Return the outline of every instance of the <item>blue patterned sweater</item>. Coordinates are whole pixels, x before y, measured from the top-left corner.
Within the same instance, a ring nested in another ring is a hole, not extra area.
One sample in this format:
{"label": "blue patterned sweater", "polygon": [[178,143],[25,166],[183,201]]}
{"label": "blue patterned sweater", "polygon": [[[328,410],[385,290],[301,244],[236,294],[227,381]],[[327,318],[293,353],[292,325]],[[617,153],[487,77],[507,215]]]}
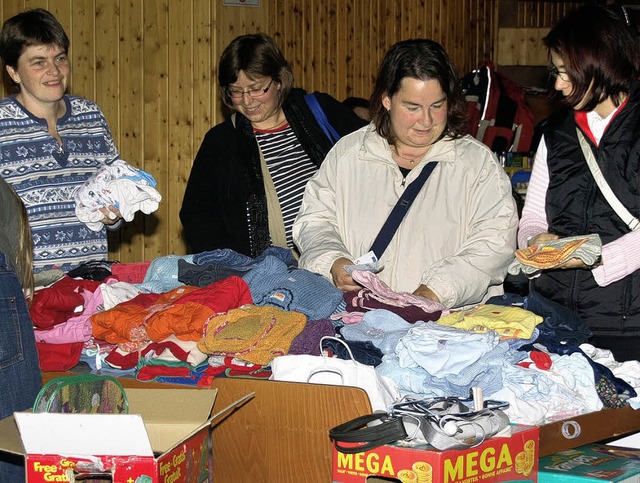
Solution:
{"label": "blue patterned sweater", "polygon": [[79,221],[75,213],[74,192],[104,164],[109,164],[119,156],[104,115],[96,103],[79,97],[65,95],[66,113],[58,120],[57,129],[62,141],[62,147],[48,131],[46,121],[34,116],[11,96],[0,100],[0,176],[10,183],[22,199],[27,209],[34,245],[34,268],[36,272],[56,267],[66,272],[85,262],[92,260],[103,260],[107,258],[106,229],[95,233]]}

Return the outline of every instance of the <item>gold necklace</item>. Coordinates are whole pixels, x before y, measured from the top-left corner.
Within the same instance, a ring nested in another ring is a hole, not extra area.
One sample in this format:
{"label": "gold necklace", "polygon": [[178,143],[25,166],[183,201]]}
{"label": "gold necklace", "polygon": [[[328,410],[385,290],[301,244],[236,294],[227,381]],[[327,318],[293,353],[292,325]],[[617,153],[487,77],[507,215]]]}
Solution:
{"label": "gold necklace", "polygon": [[419,159],[417,158],[422,158],[426,152],[421,155],[421,156],[412,158],[401,155],[398,151],[396,146],[395,148],[395,145],[392,152],[398,157],[406,161],[407,161],[412,165]]}

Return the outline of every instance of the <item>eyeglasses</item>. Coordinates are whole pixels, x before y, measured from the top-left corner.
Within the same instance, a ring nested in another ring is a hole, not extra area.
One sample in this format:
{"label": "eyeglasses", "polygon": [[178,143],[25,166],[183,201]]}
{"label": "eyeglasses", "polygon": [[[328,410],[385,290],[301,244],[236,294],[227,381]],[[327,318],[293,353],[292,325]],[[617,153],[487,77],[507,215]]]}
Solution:
{"label": "eyeglasses", "polygon": [[568,73],[564,71],[560,71],[557,67],[553,66],[549,68],[549,75],[555,79],[558,78],[562,81],[565,82],[571,82],[571,80]]}
{"label": "eyeglasses", "polygon": [[227,88],[227,92],[230,97],[236,99],[241,99],[246,92],[250,97],[255,98],[262,96],[268,92],[274,80],[272,79],[266,87],[260,88],[255,88],[246,90],[240,89],[231,88],[231,87]]}

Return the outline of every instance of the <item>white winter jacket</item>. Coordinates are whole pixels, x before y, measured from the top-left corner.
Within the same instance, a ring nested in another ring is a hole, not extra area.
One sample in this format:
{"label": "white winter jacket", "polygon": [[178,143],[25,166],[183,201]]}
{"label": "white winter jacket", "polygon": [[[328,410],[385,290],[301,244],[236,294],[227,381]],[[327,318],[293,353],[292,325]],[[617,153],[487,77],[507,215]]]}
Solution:
{"label": "white winter jacket", "polygon": [[490,149],[470,136],[454,140],[446,137],[433,145],[419,164],[404,178],[398,166],[393,160],[388,142],[376,132],[372,123],[341,139],[328,154],[319,171],[307,184],[301,208],[293,227],[294,240],[301,252],[299,263],[301,267],[321,274],[331,280],[330,268],[336,259],[343,257],[353,260],[369,251],[381,227],[407,185],[414,180],[426,163],[439,163],[417,196],[380,261],[384,268],[377,276],[395,291],[411,293],[423,284],[429,287],[449,309],[482,302],[491,296],[502,293],[502,284],[516,247],[517,213],[509,179]]}

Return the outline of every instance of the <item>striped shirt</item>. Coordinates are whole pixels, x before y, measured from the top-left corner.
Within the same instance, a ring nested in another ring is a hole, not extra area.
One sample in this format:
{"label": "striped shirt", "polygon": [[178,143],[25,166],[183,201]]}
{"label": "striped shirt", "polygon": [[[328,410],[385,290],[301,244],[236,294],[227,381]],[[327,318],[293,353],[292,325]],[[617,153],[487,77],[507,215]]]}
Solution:
{"label": "striped shirt", "polygon": [[10,184],[22,199],[27,209],[34,247],[34,272],[56,267],[66,272],[87,261],[106,259],[108,254],[106,231],[93,232],[78,219],[75,212],[74,192],[102,166],[113,161],[118,155],[112,136],[102,112],[94,102],[74,96],[63,96],[67,112],[58,120],[57,131],[62,140],[62,147],[48,131],[46,121],[32,115],[11,96],[0,100],[0,176]]}
{"label": "striped shirt", "polygon": [[288,248],[294,248],[292,236],[292,226],[301,204],[306,184],[311,177],[317,172],[317,168],[303,149],[291,127],[287,123],[283,127],[273,130],[262,130],[254,129],[255,136],[273,181],[283,217],[287,244]]}

